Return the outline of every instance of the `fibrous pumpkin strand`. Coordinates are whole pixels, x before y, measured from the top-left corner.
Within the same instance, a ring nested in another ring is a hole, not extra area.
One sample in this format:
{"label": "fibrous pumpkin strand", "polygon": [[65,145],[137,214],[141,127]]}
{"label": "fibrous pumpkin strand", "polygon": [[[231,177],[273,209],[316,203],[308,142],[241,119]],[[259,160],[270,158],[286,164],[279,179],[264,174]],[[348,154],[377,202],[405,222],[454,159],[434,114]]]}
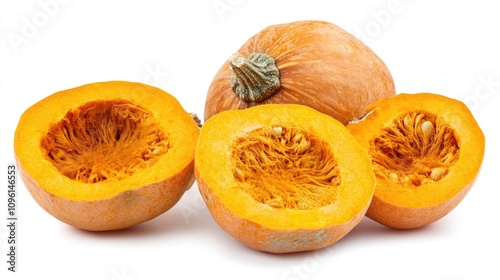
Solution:
{"label": "fibrous pumpkin strand", "polygon": [[419,186],[425,183],[441,180],[448,173],[449,169],[458,159],[460,150],[453,130],[447,125],[438,121],[437,117],[424,112],[414,112],[398,118],[389,126],[384,129],[379,136],[374,139],[371,143],[370,151],[375,172],[379,176],[385,177],[406,186]]}
{"label": "fibrous pumpkin strand", "polygon": [[332,203],[336,200],[337,187],[340,183],[339,169],[332,153],[327,144],[313,136],[296,128],[279,126],[274,126],[257,129],[236,140],[232,148],[231,158],[234,178],[241,184],[237,185],[259,202],[275,208],[284,208],[304,210],[324,206]]}
{"label": "fibrous pumpkin strand", "polygon": [[229,60],[229,63],[234,72],[234,75],[231,79],[230,83],[232,89],[239,98],[247,103],[260,102],[271,96],[279,90],[281,86],[279,77],[280,75],[279,70],[275,64],[275,59],[265,53],[253,53],[249,55],[248,59],[238,53],[234,53]]}
{"label": "fibrous pumpkin strand", "polygon": [[160,157],[166,153],[170,147],[168,136],[160,130],[152,114],[145,109],[126,101],[114,100],[112,101],[98,101],[90,102],[68,112],[62,120],[52,126],[41,141],[41,146],[47,157],[61,173],[72,179],[86,183],[94,183],[102,181],[119,180],[129,176],[140,170],[152,165],[158,161]]}

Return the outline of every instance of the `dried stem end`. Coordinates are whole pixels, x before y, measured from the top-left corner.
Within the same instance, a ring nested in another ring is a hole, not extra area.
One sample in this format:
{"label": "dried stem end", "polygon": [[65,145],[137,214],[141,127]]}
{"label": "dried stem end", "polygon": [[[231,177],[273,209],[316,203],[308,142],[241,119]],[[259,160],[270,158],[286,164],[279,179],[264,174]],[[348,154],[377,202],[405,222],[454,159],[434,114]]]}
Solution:
{"label": "dried stem end", "polygon": [[231,79],[231,88],[240,99],[248,103],[256,103],[261,102],[268,98],[280,90],[281,86],[279,77],[280,77],[279,69],[276,66],[274,58],[264,53],[253,53],[247,58],[238,53],[234,53],[229,60],[229,64],[234,71],[234,75]]}
{"label": "dried stem end", "polygon": [[200,129],[202,126],[202,122],[200,118],[198,117],[196,113],[189,113],[192,118]]}

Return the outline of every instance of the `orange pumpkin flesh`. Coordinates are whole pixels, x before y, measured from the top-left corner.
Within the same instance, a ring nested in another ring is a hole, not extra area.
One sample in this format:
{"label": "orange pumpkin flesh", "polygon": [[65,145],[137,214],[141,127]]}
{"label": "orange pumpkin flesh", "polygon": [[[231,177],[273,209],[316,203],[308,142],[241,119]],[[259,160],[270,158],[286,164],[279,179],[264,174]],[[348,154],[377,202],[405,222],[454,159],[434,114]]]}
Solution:
{"label": "orange pumpkin flesh", "polygon": [[139,83],[113,81],[90,84],[56,93],[38,102],[24,112],[18,124],[14,138],[16,160],[24,183],[38,204],[57,219],[79,228],[93,231],[112,230],[126,228],[151,219],[170,209],[194,181],[194,151],[199,132],[197,125],[174,97],[159,89]]}
{"label": "orange pumpkin flesh", "polygon": [[368,217],[380,223],[394,228],[403,229],[417,228],[433,223],[446,215],[459,204],[471,188],[479,172],[484,153],[485,140],[482,132],[469,110],[462,102],[435,94],[422,93],[418,94],[399,94],[391,98],[384,99],[369,106],[362,118],[352,121],[347,127],[371,158],[377,181],[374,197],[367,213]]}
{"label": "orange pumpkin flesh", "polygon": [[278,253],[312,250],[328,246],[343,237],[360,221],[369,205],[374,189],[374,177],[368,157],[341,123],[330,117],[306,106],[267,104],[243,110],[229,110],[213,116],[203,125],[195,154],[195,174],[201,194],[216,222],[228,233],[246,245],[257,250]]}
{"label": "orange pumpkin flesh", "polygon": [[252,37],[223,65],[215,76],[208,90],[205,107],[205,120],[224,110],[248,108],[260,104],[274,103],[281,104],[303,104],[329,115],[346,124],[351,119],[360,115],[365,107],[381,98],[393,96],[395,92],[392,76],[383,61],[368,47],[355,37],[334,24],[321,21],[301,21],[269,26]]}

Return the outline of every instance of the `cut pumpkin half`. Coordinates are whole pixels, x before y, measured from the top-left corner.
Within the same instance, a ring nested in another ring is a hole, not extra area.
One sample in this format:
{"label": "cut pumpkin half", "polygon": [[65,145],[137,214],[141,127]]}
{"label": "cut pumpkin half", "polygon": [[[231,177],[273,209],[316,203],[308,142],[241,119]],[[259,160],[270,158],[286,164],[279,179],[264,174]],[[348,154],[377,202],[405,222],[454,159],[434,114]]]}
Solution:
{"label": "cut pumpkin half", "polygon": [[377,181],[375,194],[367,215],[374,220],[390,227],[402,229],[418,228],[437,221],[446,215],[459,204],[472,187],[479,173],[485,149],[485,138],[475,119],[467,107],[460,101],[436,94],[426,93],[417,94],[399,94],[393,97],[383,99],[369,106],[362,117],[352,121],[347,127],[370,156]]}
{"label": "cut pumpkin half", "polygon": [[36,201],[49,213],[61,221],[82,229],[97,231],[126,228],[151,219],[170,209],[194,181],[194,151],[199,132],[197,125],[174,97],[158,88],[138,83],[113,81],[89,84],[56,93],[38,102],[25,111],[19,121],[15,134],[14,144],[16,160],[24,183]]}
{"label": "cut pumpkin half", "polygon": [[350,134],[344,125],[327,115],[303,105],[290,105],[267,104],[243,110],[228,110],[213,116],[203,125],[195,155],[195,173],[201,194],[216,222],[227,232],[235,238],[250,247],[258,250],[276,253],[283,253],[318,249],[330,245],[345,236],[364,216],[372,197],[375,181],[368,156]]}

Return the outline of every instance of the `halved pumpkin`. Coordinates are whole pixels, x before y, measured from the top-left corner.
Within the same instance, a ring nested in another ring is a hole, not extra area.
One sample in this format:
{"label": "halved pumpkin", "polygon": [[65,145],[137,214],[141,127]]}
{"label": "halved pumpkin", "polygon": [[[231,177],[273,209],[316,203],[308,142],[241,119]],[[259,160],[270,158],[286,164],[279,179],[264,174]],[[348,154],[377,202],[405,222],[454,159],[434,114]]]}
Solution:
{"label": "halved pumpkin", "polygon": [[352,121],[347,127],[371,158],[377,181],[375,194],[366,216],[380,223],[394,228],[407,229],[425,226],[442,218],[459,204],[472,187],[479,173],[485,149],[485,138],[469,109],[460,101],[436,94],[422,93],[418,94],[399,94],[393,97],[383,99],[369,106],[362,117]]}
{"label": "halved pumpkin", "polygon": [[195,155],[195,173],[202,196],[216,222],[227,232],[235,238],[250,247],[258,250],[277,253],[283,253],[318,249],[330,245],[343,237],[362,219],[369,205],[374,189],[375,179],[368,156],[350,134],[343,124],[329,116],[303,105],[267,104],[246,109],[225,111],[211,117],[202,128]]}
{"label": "halved pumpkin", "polygon": [[23,113],[16,128],[14,143],[16,160],[24,183],[38,204],[57,219],[79,228],[93,231],[112,230],[126,228],[151,219],[170,209],[194,181],[194,152],[199,130],[195,122],[174,97],[158,88],[138,83],[111,81],[90,84],[55,93],[33,105]]}

